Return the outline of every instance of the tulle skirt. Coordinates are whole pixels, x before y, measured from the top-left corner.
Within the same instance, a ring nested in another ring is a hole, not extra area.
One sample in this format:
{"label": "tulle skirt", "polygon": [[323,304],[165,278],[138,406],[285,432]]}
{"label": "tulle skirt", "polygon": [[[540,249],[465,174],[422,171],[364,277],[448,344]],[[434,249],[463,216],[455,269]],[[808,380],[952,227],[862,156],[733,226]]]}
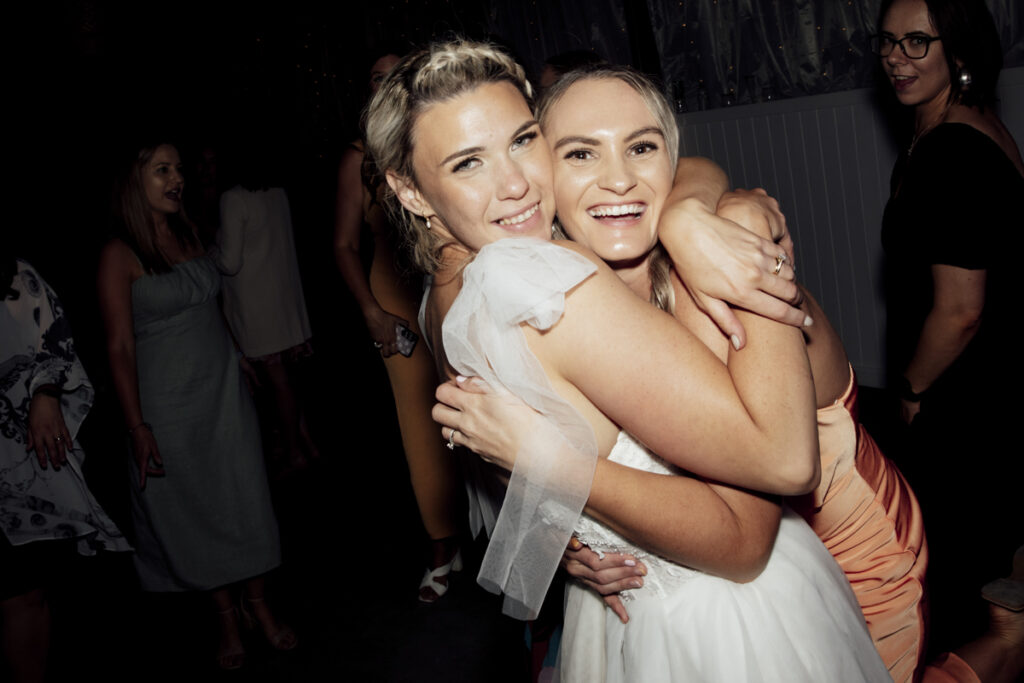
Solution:
{"label": "tulle skirt", "polygon": [[739,682],[778,681],[891,681],[870,637],[858,604],[844,574],[806,522],[786,508],[769,564],[758,578],[744,585],[691,570],[662,583],[666,588],[662,593],[633,590],[626,605],[630,620],[623,625],[594,592],[574,583],[568,587],[560,663],[560,680],[568,682],[705,681]]}

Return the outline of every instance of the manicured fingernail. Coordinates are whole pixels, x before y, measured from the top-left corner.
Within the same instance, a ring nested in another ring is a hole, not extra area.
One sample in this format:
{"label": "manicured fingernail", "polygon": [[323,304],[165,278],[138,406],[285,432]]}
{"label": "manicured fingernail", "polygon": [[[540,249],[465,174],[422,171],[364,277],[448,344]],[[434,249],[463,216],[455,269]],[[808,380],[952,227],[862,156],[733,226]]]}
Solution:
{"label": "manicured fingernail", "polygon": [[734,334],[730,338],[732,344],[735,350],[740,350],[740,340],[738,336]]}
{"label": "manicured fingernail", "polygon": [[631,559],[626,559],[624,562],[625,566],[635,567],[636,565],[636,561]]}
{"label": "manicured fingernail", "polygon": [[813,325],[813,319],[809,316],[805,316],[804,323],[803,325],[806,327]]}
{"label": "manicured fingernail", "polygon": [[577,538],[573,537],[570,540],[570,546],[573,550],[577,550],[582,547],[582,544]]}
{"label": "manicured fingernail", "polygon": [[636,579],[631,581],[630,580],[630,585],[634,588],[638,588],[642,587],[643,583],[642,580]]}
{"label": "manicured fingernail", "polygon": [[456,379],[456,382],[461,384],[462,383],[467,379],[466,377],[461,375],[457,375],[455,379]]}

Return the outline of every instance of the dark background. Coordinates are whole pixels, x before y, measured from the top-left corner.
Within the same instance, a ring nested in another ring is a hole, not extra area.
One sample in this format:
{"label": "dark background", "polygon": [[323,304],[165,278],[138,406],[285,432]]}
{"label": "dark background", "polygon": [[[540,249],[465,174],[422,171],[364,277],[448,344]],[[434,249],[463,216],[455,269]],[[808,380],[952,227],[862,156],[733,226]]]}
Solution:
{"label": "dark background", "polygon": [[[276,481],[274,490],[286,556],[278,591],[286,616],[301,629],[303,652],[278,672],[267,661],[249,669],[255,680],[335,680],[347,670],[366,680],[475,680],[441,666],[455,651],[462,672],[495,669],[514,680],[522,647],[522,625],[494,621],[498,608],[470,591],[472,577],[434,612],[413,610],[422,536],[399,444],[386,376],[334,265],[332,250],[334,199],[338,158],[356,133],[374,46],[396,39],[419,43],[453,34],[500,39],[535,76],[546,56],[573,49],[593,49],[611,61],[630,63],[661,79],[680,111],[866,87],[872,85],[876,61],[864,51],[877,13],[877,0],[552,0],[375,0],[350,4],[300,1],[140,3],[65,0],[6,9],[6,210],[0,245],[32,262],[63,299],[83,361],[97,389],[97,402],[81,434],[90,486],[121,527],[127,527],[123,426],[106,370],[103,336],[95,299],[95,270],[98,252],[109,235],[110,182],[123,151],[154,135],[177,142],[186,168],[186,205],[196,217],[197,160],[203,147],[212,146],[225,167],[231,146],[255,137],[279,152],[283,181],[289,193],[316,353],[306,377],[315,434],[329,460],[303,479]],[[190,633],[206,606],[201,595],[181,604],[135,593],[130,566],[95,564],[67,584],[67,607],[58,623],[54,649],[65,661],[55,679],[72,680],[84,672],[118,672],[145,680],[176,680],[210,663],[210,633]],[[991,0],[1009,65],[1024,64],[1024,6],[1017,0]]]}
{"label": "dark background", "polygon": [[[257,138],[276,152],[293,211],[296,238],[313,328],[323,354],[339,359],[362,352],[367,339],[362,322],[336,272],[331,251],[337,162],[346,145],[357,136],[358,115],[366,96],[366,74],[380,45],[398,40],[420,43],[457,34],[502,41],[535,76],[546,56],[573,49],[592,49],[615,62],[628,62],[661,79],[680,111],[720,106],[728,99],[738,104],[870,86],[876,76],[875,59],[864,49],[874,28],[877,0],[524,0],[380,0],[350,4],[302,1],[137,3],[65,0],[30,8],[15,6],[8,14],[7,148],[8,206],[3,234],[5,248],[30,260],[64,299],[84,361],[102,398],[107,390],[102,334],[95,302],[95,265],[100,247],[109,236],[110,181],[124,152],[155,136],[176,141],[186,164],[186,206],[193,218],[199,217],[196,162],[203,147],[215,148],[223,172],[232,147]],[[1024,64],[1024,6],[1016,0],[989,0],[1003,43],[1007,65]],[[358,385],[362,373],[379,371],[358,367],[352,378]]]}
{"label": "dark background", "polygon": [[[338,158],[358,133],[358,116],[366,97],[366,74],[381,45],[401,41],[417,44],[458,34],[504,43],[535,76],[547,56],[572,49],[592,49],[612,61],[630,63],[661,79],[680,111],[722,106],[727,98],[738,104],[871,86],[876,75],[876,59],[866,52],[867,37],[873,33],[878,0],[378,0],[348,4],[306,1],[141,3],[66,0],[27,8],[19,4],[8,12],[7,174],[10,179],[3,247],[30,260],[62,297],[72,323],[81,356],[98,390],[97,413],[116,412],[106,374],[103,336],[95,299],[95,263],[109,232],[110,181],[125,152],[154,137],[176,141],[186,168],[186,206],[194,219],[200,216],[197,161],[204,146],[218,151],[220,190],[226,189],[231,149],[256,138],[274,151],[290,198],[307,302],[321,363],[331,363],[347,384],[387,395],[379,362],[366,356],[367,336],[361,319],[335,269],[332,250],[334,199]],[[1024,6],[1017,0],[988,0],[1003,41],[1007,65],[1024,64]],[[335,386],[316,389],[332,399],[318,405],[326,420],[341,432],[380,419],[371,400],[343,410],[334,404],[344,395]]]}

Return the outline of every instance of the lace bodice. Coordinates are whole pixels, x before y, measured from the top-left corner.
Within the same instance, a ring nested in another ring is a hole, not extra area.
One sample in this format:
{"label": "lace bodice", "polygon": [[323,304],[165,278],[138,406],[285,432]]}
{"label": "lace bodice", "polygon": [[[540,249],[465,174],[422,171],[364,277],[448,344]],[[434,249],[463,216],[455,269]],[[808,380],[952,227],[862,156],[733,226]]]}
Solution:
{"label": "lace bodice", "polygon": [[[662,596],[690,578],[699,575],[698,571],[680,565],[636,546],[605,525],[583,514],[574,529],[578,539],[600,554],[610,552],[631,554],[646,565],[648,572],[644,579],[643,595],[655,595]],[[617,441],[609,456],[609,460],[635,469],[662,474],[679,474],[679,470],[652,453],[624,431],[620,431]],[[627,600],[633,599],[636,589],[621,592],[622,597]]]}

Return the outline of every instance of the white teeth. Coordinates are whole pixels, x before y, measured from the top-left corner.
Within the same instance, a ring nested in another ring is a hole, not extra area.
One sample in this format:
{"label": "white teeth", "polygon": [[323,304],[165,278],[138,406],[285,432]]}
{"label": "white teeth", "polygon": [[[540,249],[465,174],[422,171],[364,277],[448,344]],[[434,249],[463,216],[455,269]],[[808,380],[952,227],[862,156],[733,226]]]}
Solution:
{"label": "white teeth", "polygon": [[539,203],[533,205],[531,208],[518,215],[508,218],[498,220],[497,223],[504,226],[519,224],[529,219],[539,208]]}
{"label": "white teeth", "polygon": [[644,205],[640,204],[628,204],[624,205],[604,206],[588,210],[588,214],[595,218],[604,217],[611,217],[628,215],[641,214],[644,209]]}

